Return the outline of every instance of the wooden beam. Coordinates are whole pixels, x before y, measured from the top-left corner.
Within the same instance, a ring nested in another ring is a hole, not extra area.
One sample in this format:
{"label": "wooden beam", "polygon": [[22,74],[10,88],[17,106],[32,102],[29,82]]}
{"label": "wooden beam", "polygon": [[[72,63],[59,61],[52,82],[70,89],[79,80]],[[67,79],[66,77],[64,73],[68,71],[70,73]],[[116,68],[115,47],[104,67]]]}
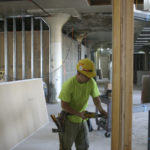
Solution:
{"label": "wooden beam", "polygon": [[133,27],[133,0],[113,0],[113,68],[112,99],[112,141],[111,150],[131,150],[132,148],[131,144],[132,136],[132,100],[133,78],[133,32],[134,34]]}

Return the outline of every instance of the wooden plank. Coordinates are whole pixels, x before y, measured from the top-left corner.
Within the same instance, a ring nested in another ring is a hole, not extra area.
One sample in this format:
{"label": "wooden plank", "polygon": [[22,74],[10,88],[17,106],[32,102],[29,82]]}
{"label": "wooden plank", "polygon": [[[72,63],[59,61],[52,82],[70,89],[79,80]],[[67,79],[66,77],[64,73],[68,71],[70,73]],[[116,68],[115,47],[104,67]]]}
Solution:
{"label": "wooden plank", "polygon": [[43,79],[46,83],[48,88],[49,86],[49,31],[43,31]]}
{"label": "wooden plank", "polygon": [[13,32],[8,32],[8,80],[11,81],[13,80]]}
{"label": "wooden plank", "polygon": [[26,78],[29,79],[31,78],[31,35],[30,31],[26,31],[25,34],[25,52],[26,58],[25,56],[25,61],[26,67],[25,65]]}
{"label": "wooden plank", "polygon": [[111,150],[131,150],[132,147],[131,144],[132,116],[132,100],[133,78],[133,0],[125,0],[127,1],[121,0],[114,0],[113,3],[113,82],[112,89],[113,87],[112,98],[112,143]]}
{"label": "wooden plank", "polygon": [[39,78],[40,76],[40,31],[34,31],[34,76],[35,78]]}
{"label": "wooden plank", "polygon": [[[121,81],[120,76],[120,68],[121,70],[120,61],[120,44],[116,44],[119,43],[120,43],[120,34],[121,30],[120,23],[121,25],[120,15],[121,17],[120,9],[122,9],[118,6],[120,6],[120,1],[118,1],[118,2],[114,0],[113,5],[113,40],[113,55],[114,53],[113,58],[113,73],[114,75],[115,72],[115,76],[113,75],[112,87],[113,88],[112,97],[113,102],[112,105],[112,139],[111,150],[119,150],[119,145],[120,131],[119,126],[120,128],[120,120],[119,122],[120,113],[119,115],[120,109],[120,99],[121,95],[120,90],[121,89],[120,84]],[[116,17],[117,14],[117,19]],[[117,27],[116,25],[117,23]],[[115,136],[116,134],[116,138]]]}
{"label": "wooden plank", "polygon": [[22,34],[19,30],[19,32],[16,32],[16,42],[17,40],[16,45],[16,65],[17,63],[16,70],[16,79],[18,80],[22,80]]}

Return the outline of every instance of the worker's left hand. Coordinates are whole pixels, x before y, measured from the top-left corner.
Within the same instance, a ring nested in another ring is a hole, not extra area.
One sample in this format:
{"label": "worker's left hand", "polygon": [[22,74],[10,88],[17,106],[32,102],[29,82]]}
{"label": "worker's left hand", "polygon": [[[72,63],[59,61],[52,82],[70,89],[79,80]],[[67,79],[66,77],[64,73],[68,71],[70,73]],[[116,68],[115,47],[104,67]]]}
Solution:
{"label": "worker's left hand", "polygon": [[100,112],[102,114],[107,118],[108,115],[106,111],[102,109]]}
{"label": "worker's left hand", "polygon": [[80,114],[79,117],[81,117],[83,120],[87,118],[85,115],[85,111],[78,113]]}

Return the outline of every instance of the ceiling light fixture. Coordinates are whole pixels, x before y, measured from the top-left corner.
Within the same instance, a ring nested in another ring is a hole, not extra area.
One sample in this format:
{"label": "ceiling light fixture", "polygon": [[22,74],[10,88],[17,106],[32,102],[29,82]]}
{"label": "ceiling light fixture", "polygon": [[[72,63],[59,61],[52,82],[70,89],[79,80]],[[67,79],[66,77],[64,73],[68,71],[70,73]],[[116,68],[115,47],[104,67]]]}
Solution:
{"label": "ceiling light fixture", "polygon": [[145,54],[145,52],[144,51],[140,51],[137,53],[141,54]]}
{"label": "ceiling light fixture", "polygon": [[149,41],[148,43],[143,44],[146,46],[150,46],[150,45]]}
{"label": "ceiling light fixture", "polygon": [[134,45],[134,47],[143,47],[143,45]]}
{"label": "ceiling light fixture", "polygon": [[134,44],[134,46],[138,46],[142,45],[143,46],[145,44]]}
{"label": "ceiling light fixture", "polygon": [[142,32],[150,32],[150,29],[143,29]]}
{"label": "ceiling light fixture", "polygon": [[145,37],[143,38],[136,38],[139,40],[150,40],[150,37]]}
{"label": "ceiling light fixture", "polygon": [[145,44],[134,44],[134,46],[143,46]]}
{"label": "ceiling light fixture", "polygon": [[103,50],[105,49],[101,48],[101,52],[105,51]]}
{"label": "ceiling light fixture", "polygon": [[150,36],[150,34],[141,34],[138,36]]}
{"label": "ceiling light fixture", "polygon": [[146,30],[150,30],[150,27],[145,27],[142,29]]}
{"label": "ceiling light fixture", "polygon": [[135,41],[138,43],[145,43],[149,41],[147,41]]}

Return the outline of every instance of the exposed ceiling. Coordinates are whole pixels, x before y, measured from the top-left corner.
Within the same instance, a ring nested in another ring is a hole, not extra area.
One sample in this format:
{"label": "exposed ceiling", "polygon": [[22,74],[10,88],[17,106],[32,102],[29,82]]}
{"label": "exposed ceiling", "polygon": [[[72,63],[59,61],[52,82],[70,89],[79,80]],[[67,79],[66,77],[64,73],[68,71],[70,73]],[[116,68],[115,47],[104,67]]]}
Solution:
{"label": "exposed ceiling", "polygon": [[[112,9],[111,0],[0,0],[0,18],[11,16],[27,16],[27,15],[36,17],[49,16],[53,15],[55,13],[69,13],[71,16],[70,20],[65,24],[63,28],[63,32],[69,35],[74,31],[74,35],[77,36],[84,34],[84,41],[85,39],[87,45],[95,50],[100,47],[105,48],[111,48],[112,42]],[[148,30],[150,26],[150,20],[144,19],[138,15],[135,18],[135,51],[139,50],[144,46],[149,47],[150,39],[146,40],[146,44],[139,44],[142,43],[137,41],[144,41],[143,37],[148,38],[150,38],[150,29]],[[139,0],[139,1],[142,5],[143,0]]]}

